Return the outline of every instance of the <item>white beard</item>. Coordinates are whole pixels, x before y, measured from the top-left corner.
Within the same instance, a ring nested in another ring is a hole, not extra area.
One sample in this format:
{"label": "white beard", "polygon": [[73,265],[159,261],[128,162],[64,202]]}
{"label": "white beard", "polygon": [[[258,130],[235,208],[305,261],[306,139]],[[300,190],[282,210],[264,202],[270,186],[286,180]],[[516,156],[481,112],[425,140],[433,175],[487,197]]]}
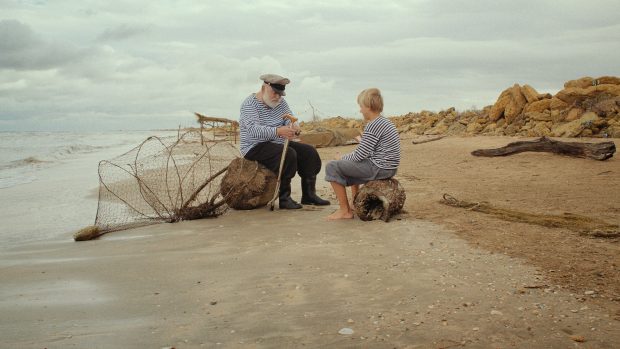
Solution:
{"label": "white beard", "polygon": [[262,97],[263,103],[270,107],[272,109],[276,107],[280,104],[282,99],[278,99],[278,101],[274,101],[270,100],[263,95]]}

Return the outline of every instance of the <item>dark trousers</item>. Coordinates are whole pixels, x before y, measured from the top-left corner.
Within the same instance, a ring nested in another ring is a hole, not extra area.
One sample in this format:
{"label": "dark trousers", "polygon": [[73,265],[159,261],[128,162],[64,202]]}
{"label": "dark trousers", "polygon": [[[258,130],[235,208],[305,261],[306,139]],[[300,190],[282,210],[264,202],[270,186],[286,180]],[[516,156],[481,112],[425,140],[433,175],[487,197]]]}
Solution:
{"label": "dark trousers", "polygon": [[[293,141],[290,140],[282,172],[282,177],[284,180],[293,178],[297,171],[302,178],[317,176],[321,169],[321,160],[317,151],[313,146]],[[283,148],[283,144],[278,144],[270,142],[264,142],[256,145],[245,155],[245,159],[257,161],[269,169],[277,175],[278,173]]]}

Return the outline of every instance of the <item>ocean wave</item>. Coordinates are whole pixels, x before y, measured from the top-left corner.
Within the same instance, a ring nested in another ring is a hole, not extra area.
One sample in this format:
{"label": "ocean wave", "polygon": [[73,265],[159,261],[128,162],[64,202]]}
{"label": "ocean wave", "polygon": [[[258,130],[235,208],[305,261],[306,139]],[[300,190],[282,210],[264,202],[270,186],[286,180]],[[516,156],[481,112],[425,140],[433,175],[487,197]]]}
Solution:
{"label": "ocean wave", "polygon": [[73,144],[69,145],[62,146],[57,149],[50,155],[56,159],[63,159],[71,156],[77,154],[82,154],[95,152],[108,147],[104,146],[95,146],[84,144]]}
{"label": "ocean wave", "polygon": [[39,159],[33,156],[30,156],[25,158],[17,160],[11,161],[10,162],[6,164],[0,165],[0,170],[4,170],[11,169],[28,166],[34,166],[40,164],[48,163],[52,161],[47,161]]}

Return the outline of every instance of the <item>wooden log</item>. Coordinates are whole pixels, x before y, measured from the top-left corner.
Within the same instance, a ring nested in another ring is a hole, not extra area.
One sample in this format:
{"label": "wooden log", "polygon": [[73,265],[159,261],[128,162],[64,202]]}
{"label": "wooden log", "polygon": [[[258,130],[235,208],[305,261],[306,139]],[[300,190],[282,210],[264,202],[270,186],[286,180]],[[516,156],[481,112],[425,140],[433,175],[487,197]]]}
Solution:
{"label": "wooden log", "polygon": [[492,149],[481,149],[473,151],[471,154],[475,156],[493,157],[498,156],[506,156],[528,151],[535,152],[549,152],[573,157],[588,158],[602,161],[612,157],[616,150],[615,143],[611,141],[595,143],[565,142],[553,140],[547,137],[543,137],[533,141],[521,141],[510,143],[504,147]]}
{"label": "wooden log", "polygon": [[354,199],[354,210],[356,215],[363,221],[368,221],[376,219],[380,219],[386,222],[394,215],[401,211],[406,199],[406,195],[404,189],[396,179],[392,178],[388,179],[371,181],[362,186]]}
{"label": "wooden log", "polygon": [[271,171],[257,162],[241,158],[236,158],[229,165],[225,175],[222,179],[220,186],[220,192],[225,201],[228,206],[234,209],[243,210],[253,209],[264,206],[269,202],[273,195],[276,187],[276,175]]}
{"label": "wooden log", "polygon": [[445,137],[445,135],[441,135],[437,136],[431,137],[426,137],[422,138],[422,137],[412,140],[412,144],[421,144],[425,143],[439,140]]}

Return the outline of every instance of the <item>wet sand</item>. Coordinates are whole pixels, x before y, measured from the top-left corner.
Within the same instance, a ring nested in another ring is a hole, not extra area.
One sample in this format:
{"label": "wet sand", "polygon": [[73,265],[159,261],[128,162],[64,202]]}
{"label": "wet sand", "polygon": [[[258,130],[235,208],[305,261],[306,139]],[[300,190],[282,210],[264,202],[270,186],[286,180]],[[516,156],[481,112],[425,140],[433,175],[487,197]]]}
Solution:
{"label": "wet sand", "polygon": [[[107,234],[98,240],[85,242],[56,241],[5,250],[0,257],[0,329],[0,348],[25,348],[373,348],[615,348],[620,346],[620,321],[616,320],[611,300],[594,299],[557,281],[526,255],[511,256],[511,250],[498,251],[479,237],[480,246],[458,229],[459,225],[481,233],[488,229],[503,232],[524,227],[495,220],[434,207],[435,193],[447,174],[430,172],[430,162],[450,162],[447,157],[476,145],[469,138],[414,145],[403,145],[409,161],[399,173],[408,195],[407,211],[389,222],[352,220],[332,222],[323,220],[337,205],[293,211],[229,211],[220,218],[151,226]],[[492,161],[468,158],[477,178],[496,166]],[[440,150],[446,159],[440,161],[415,155]],[[483,145],[506,143],[507,138],[482,140]],[[463,196],[485,192],[478,188],[454,193]],[[320,182],[319,193],[329,194],[328,183]],[[449,183],[460,183],[468,177],[467,168],[460,171],[461,179]],[[549,161],[565,162],[548,155],[533,154]],[[327,160],[334,148],[321,150],[322,157]],[[591,166],[612,166],[616,172],[618,161]],[[479,220],[477,225],[463,221]],[[539,244],[550,243],[539,237]],[[297,178],[293,189],[300,188]]]}

